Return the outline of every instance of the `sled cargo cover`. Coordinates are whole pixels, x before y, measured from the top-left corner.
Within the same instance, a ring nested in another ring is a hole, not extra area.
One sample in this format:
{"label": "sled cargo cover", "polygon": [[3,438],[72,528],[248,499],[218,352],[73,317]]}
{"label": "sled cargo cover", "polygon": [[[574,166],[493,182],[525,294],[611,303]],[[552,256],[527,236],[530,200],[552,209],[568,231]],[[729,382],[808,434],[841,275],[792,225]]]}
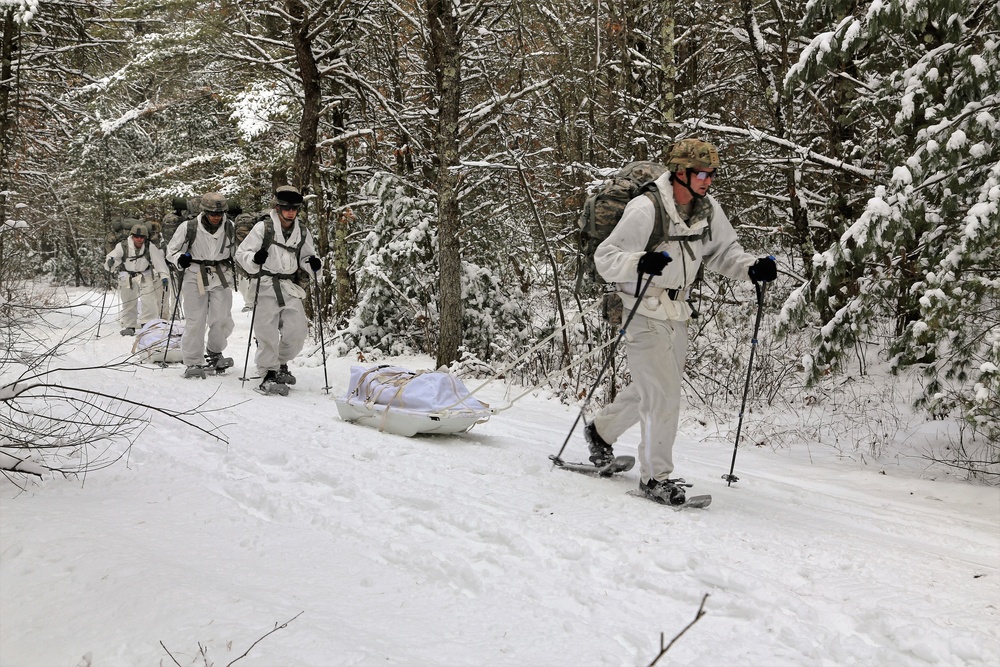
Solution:
{"label": "sled cargo cover", "polygon": [[[140,362],[163,362],[172,363],[181,362],[183,358],[180,347],[180,343],[184,328],[183,322],[175,321],[171,330],[171,322],[161,319],[153,319],[146,323],[136,335],[132,351],[134,360]],[[166,346],[166,358],[163,357]],[[168,332],[170,340],[167,345]]]}
{"label": "sled cargo cover", "polygon": [[451,434],[465,432],[478,423],[484,422],[494,413],[493,409],[473,397],[461,381],[444,371],[415,371],[393,366],[379,366],[371,368],[352,366],[348,394],[335,399],[340,417],[344,420],[375,428],[381,431],[410,437],[420,433]]}

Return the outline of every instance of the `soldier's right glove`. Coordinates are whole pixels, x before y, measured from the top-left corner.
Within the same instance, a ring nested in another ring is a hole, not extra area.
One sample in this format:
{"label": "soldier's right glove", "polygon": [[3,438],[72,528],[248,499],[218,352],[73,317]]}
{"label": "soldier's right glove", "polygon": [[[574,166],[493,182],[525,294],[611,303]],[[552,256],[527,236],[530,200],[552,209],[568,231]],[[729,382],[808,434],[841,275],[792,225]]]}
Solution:
{"label": "soldier's right glove", "polygon": [[753,282],[768,282],[776,280],[777,276],[776,262],[772,256],[759,258],[748,270],[748,275]]}
{"label": "soldier's right glove", "polygon": [[179,256],[177,262],[180,268],[185,269],[191,265],[192,261],[192,257],[190,253],[186,253]]}
{"label": "soldier's right glove", "polygon": [[657,252],[651,251],[645,253],[640,259],[638,263],[638,273],[658,276],[662,275],[663,270],[666,266],[672,260],[666,252]]}
{"label": "soldier's right glove", "polygon": [[266,248],[262,248],[253,255],[253,261],[258,265],[262,265],[265,263],[268,256],[268,251]]}

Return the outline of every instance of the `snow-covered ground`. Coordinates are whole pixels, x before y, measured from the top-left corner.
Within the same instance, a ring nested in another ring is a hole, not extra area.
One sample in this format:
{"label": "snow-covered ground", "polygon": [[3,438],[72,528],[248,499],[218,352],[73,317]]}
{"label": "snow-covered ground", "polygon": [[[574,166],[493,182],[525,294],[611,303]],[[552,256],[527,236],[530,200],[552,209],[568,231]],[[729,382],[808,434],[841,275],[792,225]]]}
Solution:
{"label": "snow-covered ground", "polygon": [[[185,381],[179,369],[93,370],[76,383],[177,409],[208,401],[225,443],[155,413],[124,461],[81,478],[26,479],[27,493],[5,480],[0,489],[0,663],[5,667],[207,665],[243,666],[432,665],[450,666],[649,665],[667,642],[693,621],[704,600],[704,615],[678,639],[658,665],[999,665],[1000,650],[1000,490],[889,462],[867,466],[814,443],[780,449],[742,447],[735,467],[741,481],[726,488],[732,441],[708,433],[693,420],[686,421],[675,454],[679,473],[715,499],[707,510],[676,511],[626,494],[638,484],[637,469],[609,481],[552,469],[547,457],[558,450],[577,412],[541,394],[526,397],[464,435],[405,438],[342,422],[332,399],[346,390],[351,359],[328,359],[329,394],[318,355],[292,363],[299,382],[287,398],[261,396],[240,382],[250,323],[236,298],[236,330],[228,350],[237,365],[226,377]],[[119,358],[130,344],[109,316],[99,339],[75,343],[59,366],[82,366]],[[94,324],[94,307],[50,317],[66,331]],[[498,382],[481,392],[485,401],[504,405],[507,389]],[[586,458],[579,430],[565,458]],[[395,358],[395,364],[426,369],[429,358]],[[634,455],[637,432],[630,432],[616,451]]]}

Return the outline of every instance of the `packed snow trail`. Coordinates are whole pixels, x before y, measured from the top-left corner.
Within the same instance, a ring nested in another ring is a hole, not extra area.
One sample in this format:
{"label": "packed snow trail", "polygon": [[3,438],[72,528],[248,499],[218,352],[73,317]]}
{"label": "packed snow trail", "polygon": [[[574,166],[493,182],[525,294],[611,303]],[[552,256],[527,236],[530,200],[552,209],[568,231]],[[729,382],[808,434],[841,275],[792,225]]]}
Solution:
{"label": "packed snow trail", "polygon": [[[403,438],[340,421],[333,399],[346,388],[352,359],[331,359],[328,368],[332,391],[323,393],[323,369],[312,358],[291,367],[298,380],[288,397],[262,396],[240,385],[241,368],[205,380],[183,379],[179,368],[138,368],[130,375],[100,369],[87,376],[95,387],[143,397],[152,403],[184,408],[209,399],[228,445],[156,414],[125,462],[81,480],[50,478],[19,495],[9,483],[3,488],[0,533],[0,665],[77,665],[87,653],[95,666],[172,664],[163,646],[183,665],[202,665],[199,642],[215,664],[228,664],[276,625],[303,614],[259,643],[240,665],[648,665],[658,652],[661,631],[668,640],[692,620],[706,593],[706,614],[669,650],[669,665],[1000,665],[1000,490],[950,481],[934,481],[894,467],[870,468],[817,455],[810,465],[797,450],[741,449],[737,470],[741,482],[725,487],[732,446],[686,426],[676,448],[677,472],[715,500],[707,510],[676,512],[626,493],[638,486],[638,469],[606,479],[553,470],[550,460],[576,416],[576,409],[540,395],[528,397],[464,435]],[[83,365],[121,355],[126,344],[116,333],[74,348],[68,361]],[[234,303],[237,330],[227,353],[242,362],[249,319]],[[637,433],[629,432],[615,452],[634,456]],[[581,433],[567,447],[567,457],[586,458]],[[426,369],[429,358],[393,358],[393,364]],[[504,387],[485,389],[484,401],[501,403]]]}

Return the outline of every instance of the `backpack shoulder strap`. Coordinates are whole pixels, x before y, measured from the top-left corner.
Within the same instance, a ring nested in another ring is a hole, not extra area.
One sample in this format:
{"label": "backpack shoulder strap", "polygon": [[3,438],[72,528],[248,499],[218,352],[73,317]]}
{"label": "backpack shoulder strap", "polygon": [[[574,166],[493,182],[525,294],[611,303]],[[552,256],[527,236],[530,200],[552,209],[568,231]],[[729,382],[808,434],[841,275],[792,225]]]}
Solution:
{"label": "backpack shoulder strap", "polygon": [[186,245],[185,252],[190,253],[191,249],[196,237],[197,231],[197,217],[193,218],[189,218],[185,223],[187,225],[186,230]]}
{"label": "backpack shoulder strap", "polygon": [[655,213],[654,224],[647,246],[647,251],[652,250],[667,238],[667,228],[666,215],[655,182],[649,182],[640,189],[640,193],[648,197],[653,204]]}
{"label": "backpack shoulder strap", "polygon": [[262,216],[258,221],[264,223],[263,238],[261,249],[266,250],[273,244],[274,238],[273,221],[269,215],[267,216]]}

